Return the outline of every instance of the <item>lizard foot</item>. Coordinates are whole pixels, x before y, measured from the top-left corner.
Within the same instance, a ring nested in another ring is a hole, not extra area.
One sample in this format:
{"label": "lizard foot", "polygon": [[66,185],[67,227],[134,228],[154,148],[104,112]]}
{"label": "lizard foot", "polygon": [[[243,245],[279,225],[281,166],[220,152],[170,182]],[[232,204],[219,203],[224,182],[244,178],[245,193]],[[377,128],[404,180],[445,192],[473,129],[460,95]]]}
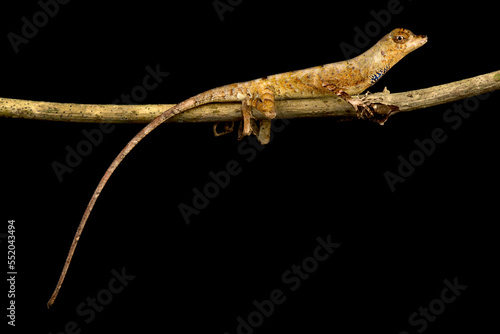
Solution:
{"label": "lizard foot", "polygon": [[241,122],[238,133],[238,140],[242,139],[248,135],[256,135],[257,139],[261,145],[265,145],[269,143],[271,134],[271,120],[263,120],[259,121],[259,126],[253,118],[251,121],[251,130],[249,134],[246,134],[244,130],[244,122]]}
{"label": "lizard foot", "polygon": [[[242,121],[240,126],[238,139],[241,140],[244,136],[255,135],[257,138],[260,144],[265,145],[270,142],[271,130],[271,120],[276,117],[274,92],[268,88],[264,88],[260,94],[261,98],[249,99],[242,102]],[[255,107],[265,117],[260,120],[258,125],[255,117],[252,112],[252,107]]]}
{"label": "lizard foot", "polygon": [[[234,122],[216,122],[213,127],[214,136],[217,137],[233,132],[234,128]],[[224,129],[222,132],[218,132],[217,127],[222,123],[224,124]]]}
{"label": "lizard foot", "polygon": [[255,121],[255,118],[252,113],[252,106],[249,101],[244,101],[242,104],[242,120],[240,124],[238,135],[238,140],[241,140],[244,136],[257,135],[259,130],[257,125]]}
{"label": "lizard foot", "polygon": [[347,102],[353,106],[356,111],[357,117],[358,119],[367,120],[379,123],[381,126],[385,123],[394,111],[398,111],[400,109],[396,106],[388,105],[380,103],[375,103],[367,102],[362,98],[354,98],[344,92],[341,92],[337,94]]}

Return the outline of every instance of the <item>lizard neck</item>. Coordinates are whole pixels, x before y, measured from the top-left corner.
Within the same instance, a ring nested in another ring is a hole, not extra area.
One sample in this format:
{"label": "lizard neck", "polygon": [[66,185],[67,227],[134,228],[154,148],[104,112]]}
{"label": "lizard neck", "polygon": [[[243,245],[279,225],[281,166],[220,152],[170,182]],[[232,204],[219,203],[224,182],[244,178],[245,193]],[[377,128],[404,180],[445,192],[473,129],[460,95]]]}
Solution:
{"label": "lizard neck", "polygon": [[384,74],[403,58],[406,54],[403,52],[390,52],[379,45],[377,44],[358,57],[357,61],[361,67],[366,69],[368,76],[373,85]]}
{"label": "lizard neck", "polygon": [[350,74],[350,84],[346,90],[347,93],[351,95],[361,93],[374,84],[388,71],[398,62],[404,57],[404,53],[399,53],[387,52],[385,49],[376,43],[374,46],[362,54],[352,59],[343,62],[344,70]]}

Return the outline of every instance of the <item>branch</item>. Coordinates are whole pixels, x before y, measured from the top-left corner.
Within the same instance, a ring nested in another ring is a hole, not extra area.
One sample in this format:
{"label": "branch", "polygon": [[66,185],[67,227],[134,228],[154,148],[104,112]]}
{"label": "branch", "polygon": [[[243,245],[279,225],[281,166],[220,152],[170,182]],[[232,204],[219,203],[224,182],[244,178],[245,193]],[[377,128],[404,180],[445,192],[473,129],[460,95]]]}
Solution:
{"label": "branch", "polygon": [[[16,99],[0,98],[0,117],[73,122],[104,123],[148,123],[163,112],[173,106],[172,104],[137,105],[104,105],[42,102]],[[500,89],[500,70],[490,73],[467,79],[433,87],[400,93],[391,94],[386,91],[379,93],[358,96],[354,99],[359,99],[372,106],[375,111],[380,115],[388,117],[398,112],[416,110],[459,100]],[[356,118],[357,114],[352,106],[348,103],[336,96],[320,98],[276,101],[277,113],[277,118],[333,117]],[[241,105],[237,103],[212,103],[195,108],[174,117],[168,122],[212,122],[235,121],[241,119]]]}

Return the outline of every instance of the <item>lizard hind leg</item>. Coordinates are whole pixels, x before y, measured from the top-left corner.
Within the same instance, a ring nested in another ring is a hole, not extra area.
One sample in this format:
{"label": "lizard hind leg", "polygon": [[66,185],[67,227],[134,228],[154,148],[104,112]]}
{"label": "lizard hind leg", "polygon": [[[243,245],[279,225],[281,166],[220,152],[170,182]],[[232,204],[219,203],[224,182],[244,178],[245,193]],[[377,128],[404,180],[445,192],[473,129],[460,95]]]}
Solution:
{"label": "lizard hind leg", "polygon": [[275,99],[275,95],[273,90],[267,87],[259,91],[260,99],[255,99],[254,106],[258,111],[262,112],[267,119],[274,119],[276,116]]}
{"label": "lizard hind leg", "polygon": [[[230,122],[218,122],[214,124],[213,128],[214,136],[217,137],[233,132],[234,128],[234,121]],[[218,131],[218,126],[222,123],[224,127],[224,130],[221,132]]]}
{"label": "lizard hind leg", "polygon": [[[275,98],[274,91],[267,87],[266,87],[259,91],[258,97],[242,101],[242,116],[243,120],[239,133],[239,139],[252,134],[256,135],[260,144],[264,145],[270,142],[271,124],[271,120],[276,117]],[[252,107],[253,107],[263,114],[264,118],[259,121],[259,125],[257,126],[254,116],[252,112]]]}

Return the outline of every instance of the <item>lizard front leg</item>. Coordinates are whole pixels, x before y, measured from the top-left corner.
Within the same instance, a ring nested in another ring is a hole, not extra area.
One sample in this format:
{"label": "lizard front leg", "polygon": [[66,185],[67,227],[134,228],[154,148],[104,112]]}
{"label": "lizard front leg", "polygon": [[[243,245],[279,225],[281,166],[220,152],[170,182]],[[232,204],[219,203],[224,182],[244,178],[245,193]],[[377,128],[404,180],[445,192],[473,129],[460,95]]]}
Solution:
{"label": "lizard front leg", "polygon": [[[275,98],[274,92],[270,87],[266,87],[258,91],[257,97],[247,99],[242,102],[242,116],[243,120],[241,128],[240,126],[239,138],[253,134],[257,136],[258,142],[264,145],[270,142],[271,120],[276,117]],[[252,107],[254,107],[264,115],[266,119],[260,120],[258,128],[255,122],[255,118],[252,113]]]}
{"label": "lizard front leg", "polygon": [[388,110],[378,110],[381,108],[376,108],[377,106],[366,102],[361,99],[356,99],[352,98],[349,94],[333,85],[329,84],[325,84],[323,87],[334,93],[353,106],[356,111],[358,119],[373,121],[383,125],[390,115],[393,110],[397,110],[397,107],[391,106],[387,106],[387,108],[390,108],[390,113],[385,112]]}
{"label": "lizard front leg", "polygon": [[336,94],[353,106],[357,113],[358,119],[367,120],[375,122],[381,125],[385,125],[384,124],[392,114],[394,112],[400,109],[396,106],[378,103],[368,103],[362,99],[355,99],[343,91],[340,91]]}
{"label": "lizard front leg", "polygon": [[342,90],[338,90],[334,92],[344,100],[353,106],[357,113],[357,117],[360,119],[369,119],[374,117],[374,115],[369,105],[365,104],[362,100],[357,99],[353,99],[349,94]]}

